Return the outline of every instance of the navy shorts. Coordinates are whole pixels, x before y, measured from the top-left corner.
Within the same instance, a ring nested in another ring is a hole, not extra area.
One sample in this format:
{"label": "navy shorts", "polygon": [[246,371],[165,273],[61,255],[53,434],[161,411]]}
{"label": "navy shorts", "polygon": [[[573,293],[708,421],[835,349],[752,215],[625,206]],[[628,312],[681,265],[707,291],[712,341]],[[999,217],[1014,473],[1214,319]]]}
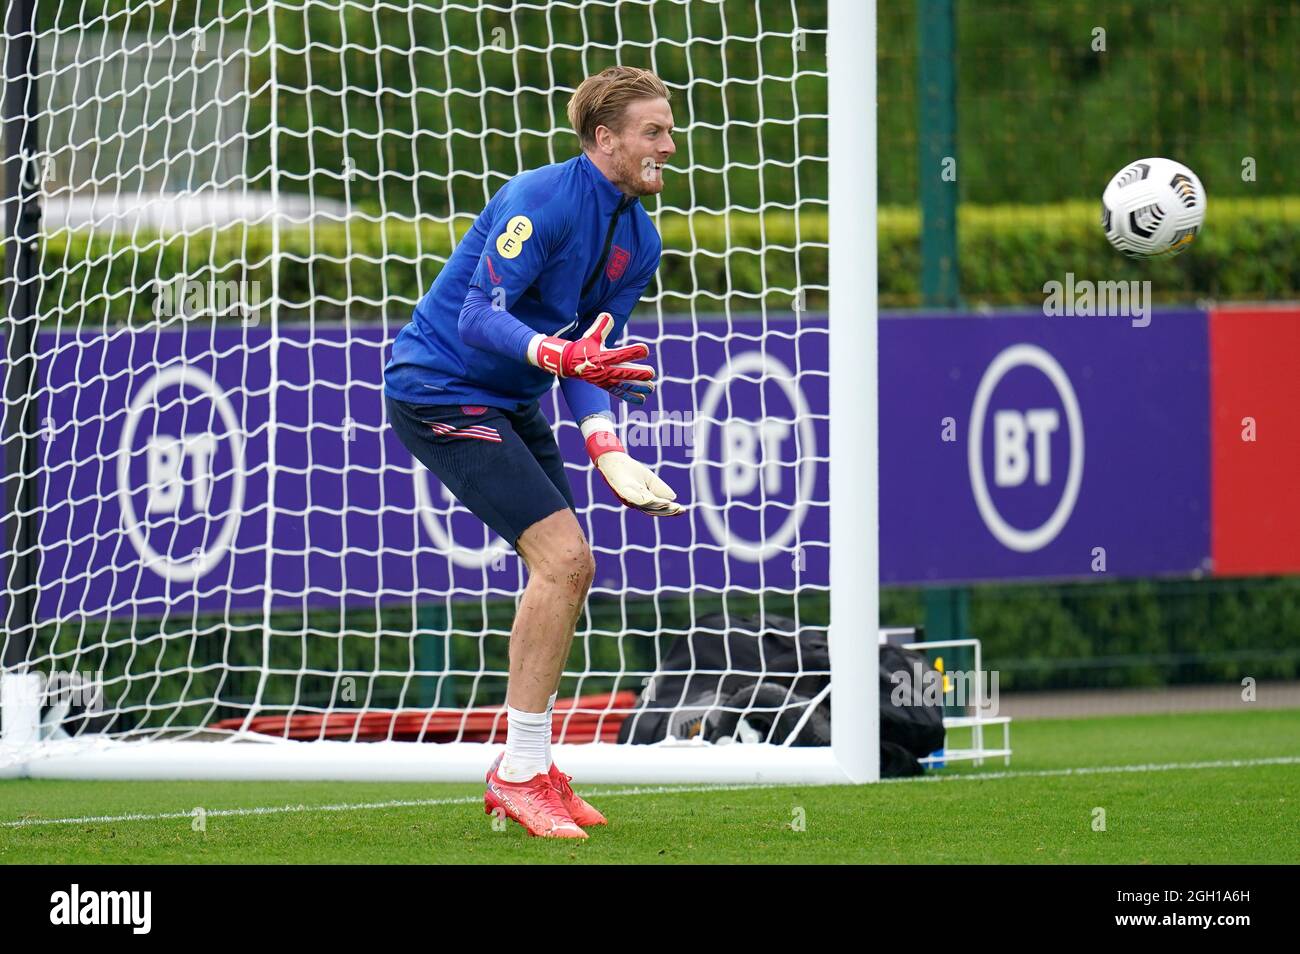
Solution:
{"label": "navy shorts", "polygon": [[492,407],[452,405],[415,405],[385,395],[388,417],[403,445],[466,507],[513,547],[525,529],[561,509],[574,509],[573,495],[551,426],[536,401],[517,412]]}

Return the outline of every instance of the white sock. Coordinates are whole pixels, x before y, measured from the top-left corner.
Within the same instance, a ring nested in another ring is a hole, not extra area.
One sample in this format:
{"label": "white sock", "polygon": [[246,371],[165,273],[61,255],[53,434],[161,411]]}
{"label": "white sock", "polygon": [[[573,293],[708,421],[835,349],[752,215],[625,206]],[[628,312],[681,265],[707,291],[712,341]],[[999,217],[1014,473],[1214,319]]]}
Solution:
{"label": "white sock", "polygon": [[[546,771],[549,771],[553,761],[551,749],[551,734],[548,732],[546,743]],[[553,718],[553,712],[558,693],[556,692],[551,694],[548,700],[546,712],[549,720]],[[553,724],[548,721],[548,725]]]}
{"label": "white sock", "polygon": [[508,707],[508,727],[506,751],[498,772],[500,779],[509,782],[524,782],[539,774],[544,774],[549,770],[548,751],[551,729],[551,716],[549,712],[534,713]]}

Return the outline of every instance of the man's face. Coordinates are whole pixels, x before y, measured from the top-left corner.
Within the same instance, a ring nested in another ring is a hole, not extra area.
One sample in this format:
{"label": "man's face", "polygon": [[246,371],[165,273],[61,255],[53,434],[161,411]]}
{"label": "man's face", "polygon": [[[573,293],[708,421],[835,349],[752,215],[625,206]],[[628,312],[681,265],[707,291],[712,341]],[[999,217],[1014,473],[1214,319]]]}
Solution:
{"label": "man's face", "polygon": [[596,127],[597,148],[608,157],[614,183],[626,194],[640,196],[657,194],[663,189],[662,168],[676,150],[671,134],[673,129],[673,114],[666,99],[658,98],[634,101],[626,107],[621,130],[616,132],[604,126]]}

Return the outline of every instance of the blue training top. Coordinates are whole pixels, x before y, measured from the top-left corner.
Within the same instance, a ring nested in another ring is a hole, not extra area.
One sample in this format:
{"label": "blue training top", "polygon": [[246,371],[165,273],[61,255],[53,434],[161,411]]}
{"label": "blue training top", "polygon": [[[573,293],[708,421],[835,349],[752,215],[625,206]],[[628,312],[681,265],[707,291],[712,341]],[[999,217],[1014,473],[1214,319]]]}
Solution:
{"label": "blue training top", "polygon": [[[539,398],[554,384],[555,376],[527,363],[527,345],[536,332],[577,340],[599,313],[609,311],[616,321],[608,342],[616,341],[659,264],[661,240],[639,199],[623,195],[584,154],[573,159],[522,173],[505,183],[483,210],[415,309],[411,321],[399,332],[384,373],[386,393],[408,403],[484,405],[516,410]],[[609,411],[609,393],[577,378],[565,378],[560,384],[575,419]]]}

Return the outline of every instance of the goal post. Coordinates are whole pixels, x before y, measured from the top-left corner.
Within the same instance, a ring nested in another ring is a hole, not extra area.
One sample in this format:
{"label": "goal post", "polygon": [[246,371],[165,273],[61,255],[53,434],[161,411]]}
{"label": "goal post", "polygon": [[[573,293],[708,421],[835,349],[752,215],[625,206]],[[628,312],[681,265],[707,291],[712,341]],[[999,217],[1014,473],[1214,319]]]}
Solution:
{"label": "goal post", "polygon": [[[672,91],[678,153],[649,212],[663,238],[663,261],[626,333],[649,344],[663,381],[649,409],[620,409],[623,442],[692,504],[686,517],[657,521],[618,506],[586,464],[580,436],[554,389],[541,403],[554,424],[598,573],[559,688],[555,760],[584,783],[860,783],[879,779],[875,1],[555,0],[465,6],[429,0],[371,10],[344,0],[177,1],[165,23],[148,0],[120,0],[109,14],[63,0],[34,3],[28,131],[41,232],[29,244],[34,403],[18,400],[13,268],[6,272],[6,447],[35,462],[35,480],[6,495],[9,521],[28,535],[6,537],[0,701],[0,777],[479,781],[504,738],[508,631],[526,568],[400,447],[383,418],[383,366],[396,333],[487,199],[512,175],[577,153],[563,105],[581,78],[615,62],[654,68]],[[784,627],[827,635],[829,665],[798,656],[794,671],[770,669],[768,634]],[[793,743],[829,695],[830,745]],[[664,717],[669,739],[641,745],[628,730],[650,714]],[[749,691],[774,675],[786,694],[775,706]],[[697,658],[699,635],[727,651],[722,664]],[[656,687],[682,676],[681,694],[660,699]],[[13,0],[5,47],[14,50]]]}
{"label": "goal post", "polygon": [[876,209],[877,205],[876,78],[875,2],[855,3],[850,0],[830,0],[828,41],[830,300],[830,399],[831,603],[830,638],[832,681],[861,687],[860,692],[832,692],[832,746],[838,763],[853,782],[875,781],[879,779],[879,689],[876,641],[861,638],[879,629],[879,598]]}

